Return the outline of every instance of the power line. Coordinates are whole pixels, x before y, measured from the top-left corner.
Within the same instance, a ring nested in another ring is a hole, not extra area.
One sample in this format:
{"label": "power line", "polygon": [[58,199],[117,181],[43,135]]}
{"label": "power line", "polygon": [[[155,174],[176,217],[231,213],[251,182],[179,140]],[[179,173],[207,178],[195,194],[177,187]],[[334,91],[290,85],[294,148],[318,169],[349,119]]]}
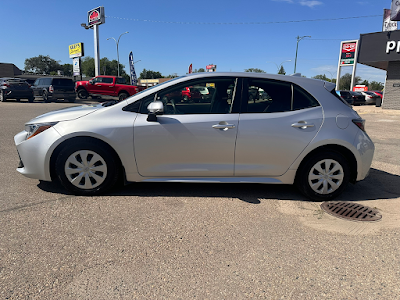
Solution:
{"label": "power line", "polygon": [[264,25],[275,24],[296,23],[309,22],[332,21],[344,20],[355,19],[368,18],[379,17],[383,17],[380,15],[370,15],[368,16],[361,16],[347,17],[335,18],[317,19],[295,20],[283,21],[261,22],[192,22],[170,21],[150,20],[142,19],[138,19],[126,18],[110,16],[106,16],[106,18],[110,18],[114,19],[139,22],[143,22],[160,23],[169,24],[192,25]]}

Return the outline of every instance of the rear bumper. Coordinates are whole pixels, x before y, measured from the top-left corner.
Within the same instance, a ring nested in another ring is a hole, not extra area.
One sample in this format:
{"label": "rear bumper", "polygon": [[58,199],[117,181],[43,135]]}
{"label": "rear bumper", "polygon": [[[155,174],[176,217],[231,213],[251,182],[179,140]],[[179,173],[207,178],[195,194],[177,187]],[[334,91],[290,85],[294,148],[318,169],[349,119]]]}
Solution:
{"label": "rear bumper", "polygon": [[4,95],[8,98],[29,98],[33,97],[33,90],[6,90],[5,92],[4,90]]}
{"label": "rear bumper", "polygon": [[51,99],[58,99],[75,98],[76,96],[76,95],[75,91],[70,91],[60,92],[56,91],[52,93],[50,93],[48,94],[48,98]]}

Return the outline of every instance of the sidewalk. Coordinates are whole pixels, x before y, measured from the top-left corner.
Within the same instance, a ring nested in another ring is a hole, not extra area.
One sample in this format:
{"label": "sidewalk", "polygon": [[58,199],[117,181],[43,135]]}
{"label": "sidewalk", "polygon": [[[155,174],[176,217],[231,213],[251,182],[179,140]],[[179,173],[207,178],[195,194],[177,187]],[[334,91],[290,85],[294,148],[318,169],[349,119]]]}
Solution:
{"label": "sidewalk", "polygon": [[400,110],[384,109],[381,107],[377,107],[374,105],[363,105],[361,106],[353,106],[353,109],[359,113],[360,114],[383,114],[396,115],[400,115]]}

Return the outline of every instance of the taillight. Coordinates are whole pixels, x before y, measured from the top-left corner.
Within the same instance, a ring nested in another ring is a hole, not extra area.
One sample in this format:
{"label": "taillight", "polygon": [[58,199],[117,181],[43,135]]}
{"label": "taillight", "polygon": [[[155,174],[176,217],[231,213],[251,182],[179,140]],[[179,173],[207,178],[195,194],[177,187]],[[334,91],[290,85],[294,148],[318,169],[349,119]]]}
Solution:
{"label": "taillight", "polygon": [[353,119],[352,122],[363,131],[366,132],[365,127],[365,120],[363,119]]}
{"label": "taillight", "polygon": [[54,92],[54,88],[51,84],[49,87],[49,92],[53,93]]}
{"label": "taillight", "polygon": [[5,83],[3,83],[2,86],[10,87],[9,86],[9,84]]}

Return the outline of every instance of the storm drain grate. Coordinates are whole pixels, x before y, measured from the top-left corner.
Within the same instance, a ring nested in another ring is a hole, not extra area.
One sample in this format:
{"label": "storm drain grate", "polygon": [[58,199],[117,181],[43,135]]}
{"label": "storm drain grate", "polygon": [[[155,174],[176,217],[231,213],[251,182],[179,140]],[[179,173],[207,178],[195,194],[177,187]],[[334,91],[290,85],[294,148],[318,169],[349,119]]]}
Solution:
{"label": "storm drain grate", "polygon": [[325,202],[321,204],[321,207],[324,211],[333,216],[349,220],[360,221],[376,221],[381,220],[382,216],[377,209],[375,209],[352,202],[346,202],[340,201],[338,202]]}

